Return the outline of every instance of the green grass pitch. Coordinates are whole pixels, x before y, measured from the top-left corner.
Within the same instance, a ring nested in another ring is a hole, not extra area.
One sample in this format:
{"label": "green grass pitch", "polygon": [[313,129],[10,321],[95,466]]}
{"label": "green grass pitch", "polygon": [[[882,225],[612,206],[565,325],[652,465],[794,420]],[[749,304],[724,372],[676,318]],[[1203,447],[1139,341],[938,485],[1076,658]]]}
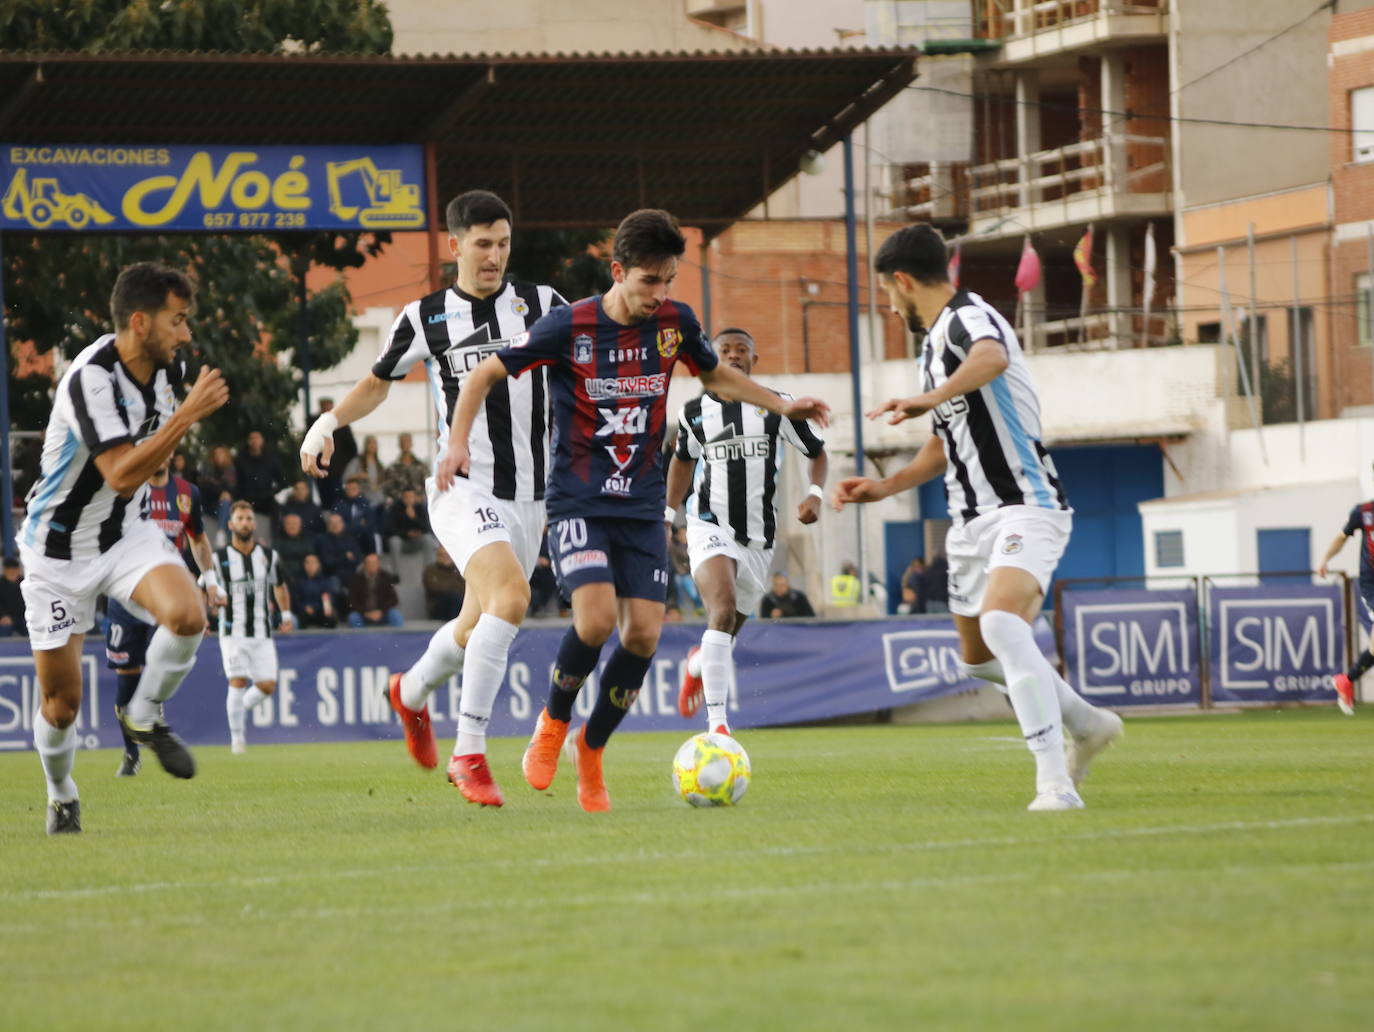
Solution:
{"label": "green grass pitch", "polygon": [[0,1028],[25,1029],[389,1029],[574,1030],[1163,1029],[1369,1029],[1374,1021],[1374,719],[1286,709],[1214,717],[1128,719],[1126,740],[1101,758],[1085,788],[1086,812],[1027,814],[1033,766],[1011,723],[932,727],[873,726],[740,732],[755,768],[752,789],[737,809],[694,811],[671,794],[670,757],[690,732],[618,736],[605,760],[613,812],[582,814],[566,766],[549,793],[532,792],[518,774],[522,740],[492,741],[493,769],[508,798],[500,811],[468,806],[438,773],[420,773],[398,742],[199,750],[200,775],[189,783],[164,776],[150,755],[140,777],[116,781],[113,751],[78,755],[85,834],[45,838],[41,773],[33,753],[0,757]]}

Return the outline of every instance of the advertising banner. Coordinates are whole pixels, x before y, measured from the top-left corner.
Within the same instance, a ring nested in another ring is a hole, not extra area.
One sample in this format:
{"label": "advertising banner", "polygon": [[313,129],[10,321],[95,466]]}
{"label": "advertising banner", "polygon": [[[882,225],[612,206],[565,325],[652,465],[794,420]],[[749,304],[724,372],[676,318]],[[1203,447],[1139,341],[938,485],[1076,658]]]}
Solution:
{"label": "advertising banner", "polygon": [[1341,586],[1304,584],[1230,588],[1212,587],[1208,593],[1211,618],[1212,694],[1213,702],[1333,701],[1334,693],[1329,676],[1344,668],[1344,611]]}
{"label": "advertising banner", "polygon": [[[731,726],[742,728],[807,722],[907,705],[977,687],[961,676],[957,635],[949,618],[846,622],[752,622],[743,629],[736,652],[738,696],[730,702]],[[384,697],[390,673],[405,671],[425,649],[428,631],[364,631],[349,633],[298,633],[277,637],[280,666],[277,693],[249,716],[247,743],[342,741],[400,737],[399,726]],[[544,625],[525,628],[517,638],[488,732],[494,736],[528,736],[542,705],[564,627]],[[688,649],[700,642],[701,626],[668,624],[642,690],[622,729],[704,731],[704,717],[686,721],[676,712],[680,677]],[[202,644],[195,667],[167,709],[169,722],[190,744],[228,744],[224,681],[217,638],[210,637]],[[32,719],[37,699],[32,657],[23,639],[0,640],[0,749],[31,749]],[[78,723],[86,747],[117,747],[121,740],[113,714],[114,674],[106,668],[102,642],[88,636],[83,659],[86,697]],[[440,741],[455,736],[460,688],[456,677],[430,697],[431,715]],[[579,720],[588,716],[596,696],[594,674],[576,702]],[[1043,619],[1036,626],[1037,641],[1047,653],[1053,648],[1051,631]],[[603,666],[615,639],[602,650]]]}
{"label": "advertising banner", "polygon": [[418,145],[376,146],[247,146],[32,145],[0,144],[0,230],[92,232],[178,231],[267,232],[290,230],[412,230],[426,227],[423,148]]}
{"label": "advertising banner", "polygon": [[1065,591],[1062,596],[1065,664],[1070,684],[1090,702],[1114,708],[1134,705],[1201,704],[1201,658],[1198,654],[1198,609],[1194,590],[1136,590]]}

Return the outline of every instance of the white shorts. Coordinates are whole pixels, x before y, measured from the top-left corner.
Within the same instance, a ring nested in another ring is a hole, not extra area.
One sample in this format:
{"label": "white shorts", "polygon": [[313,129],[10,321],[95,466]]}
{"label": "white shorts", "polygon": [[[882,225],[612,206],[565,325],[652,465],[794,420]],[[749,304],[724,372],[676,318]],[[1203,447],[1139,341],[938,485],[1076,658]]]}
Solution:
{"label": "white shorts", "polygon": [[117,599],[131,614],[148,623],[156,622],[148,611],[133,601],[131,595],[147,573],[157,566],[174,564],[185,567],[181,555],[158,526],[140,519],[107,552],[89,559],[62,560],[49,558],[20,543],[20,556],[25,575],[20,585],[25,602],[31,649],[43,651],[61,648],[75,634],[84,634],[92,625],[97,597],[102,594]]}
{"label": "white shorts", "polygon": [[763,595],[768,592],[769,573],[774,555],[774,549],[755,549],[742,545],[731,536],[727,530],[688,515],[686,523],[687,540],[691,571],[694,577],[699,566],[707,560],[719,555],[725,555],[736,561],[736,610],[749,615],[755,610]]}
{"label": "white shorts", "polygon": [[274,683],[278,680],[278,656],[274,639],[269,637],[257,638],[226,636],[220,638],[220,648],[224,673],[228,679],[247,679],[251,684]]}
{"label": "white shorts", "polygon": [[1013,567],[1025,570],[1036,578],[1042,591],[1046,591],[1069,540],[1072,526],[1072,512],[1020,505],[1004,507],[978,517],[966,524],[951,526],[946,537],[946,554],[949,566],[949,609],[955,615],[976,616],[981,612],[990,571],[1000,567]]}
{"label": "white shorts", "polygon": [[434,534],[450,555],[460,573],[466,576],[469,560],[482,548],[496,541],[505,541],[511,546],[527,578],[532,574],[538,559],[545,527],[545,509],[543,501],[514,501],[495,498],[466,479],[459,478],[447,492],[438,491],[431,476],[426,481],[429,517]]}

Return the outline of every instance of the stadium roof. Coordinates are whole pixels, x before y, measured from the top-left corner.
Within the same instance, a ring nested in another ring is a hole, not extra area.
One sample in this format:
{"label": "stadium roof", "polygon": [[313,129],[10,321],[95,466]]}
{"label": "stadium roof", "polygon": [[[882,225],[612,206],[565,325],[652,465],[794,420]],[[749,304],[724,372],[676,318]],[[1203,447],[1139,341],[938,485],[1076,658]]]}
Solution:
{"label": "stadium roof", "polygon": [[796,174],[808,150],[825,151],[916,78],[914,50],[838,49],[790,51],[416,57],[154,53],[100,54],[3,52],[0,64],[0,142],[35,144],[376,144],[433,142],[440,199],[477,186],[494,190],[511,202],[519,225],[534,227],[613,227],[630,209],[662,206],[713,237]]}

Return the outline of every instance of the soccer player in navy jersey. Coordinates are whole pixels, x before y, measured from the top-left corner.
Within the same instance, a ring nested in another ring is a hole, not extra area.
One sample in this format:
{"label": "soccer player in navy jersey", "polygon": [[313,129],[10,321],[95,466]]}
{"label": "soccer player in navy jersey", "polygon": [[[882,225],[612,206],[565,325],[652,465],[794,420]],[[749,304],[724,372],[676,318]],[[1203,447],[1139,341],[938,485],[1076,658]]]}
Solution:
{"label": "soccer player in navy jersey", "polygon": [[1323,577],[1327,576],[1329,563],[1341,549],[1349,536],[1360,535],[1360,560],[1356,594],[1358,619],[1368,638],[1366,646],[1350,669],[1333,675],[1332,682],[1341,712],[1354,716],[1355,698],[1355,686],[1361,678],[1374,664],[1374,501],[1368,501],[1353,507],[1341,532],[1331,542],[1319,566],[1318,574]]}
{"label": "soccer player in navy jersey", "polygon": [[522,762],[526,780],[538,791],[552,783],[578,691],[596,665],[604,644],[617,628],[621,639],[602,672],[596,706],[574,739],[578,802],[585,811],[606,811],[611,807],[602,772],[603,748],[635,700],[657,647],[665,611],[668,559],[664,529],[665,484],[660,460],[665,429],[668,383],[679,360],[719,397],[747,402],[792,419],[828,420],[829,406],[814,397],[786,400],[716,359],[691,308],[668,298],[686,244],[675,219],[667,212],[646,208],[626,216],[615,233],[611,268],[614,284],[607,293],[550,311],[524,335],[482,362],[472,371],[456,406],[446,453],[436,469],[437,487],[446,491],[469,467],[468,437],[486,394],[506,377],[547,365],[554,412],[552,453],[546,495],[549,548],[561,589],[572,602],[573,624],[560,646],[549,694]]}

